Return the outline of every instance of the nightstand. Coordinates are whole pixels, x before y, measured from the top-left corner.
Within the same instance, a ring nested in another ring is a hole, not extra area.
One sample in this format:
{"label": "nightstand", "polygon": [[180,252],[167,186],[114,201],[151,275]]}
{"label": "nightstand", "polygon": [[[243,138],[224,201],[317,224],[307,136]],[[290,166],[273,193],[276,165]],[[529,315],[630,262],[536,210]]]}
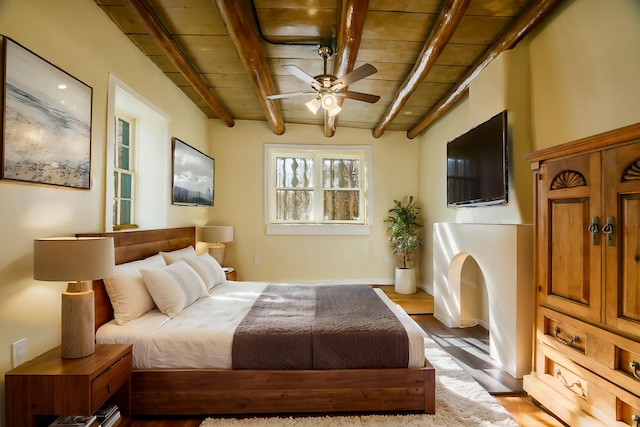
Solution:
{"label": "nightstand", "polygon": [[237,270],[233,269],[230,270],[232,271],[227,271],[228,266],[225,269],[226,280],[231,281],[236,281],[237,279]]}
{"label": "nightstand", "polygon": [[77,359],[61,359],[61,347],[55,348],[9,371],[5,375],[6,427],[35,427],[48,426],[58,415],[91,415],[105,402],[116,403],[123,417],[114,425],[118,427],[128,427],[131,407],[130,398],[132,362],[132,346],[97,344],[93,355]]}

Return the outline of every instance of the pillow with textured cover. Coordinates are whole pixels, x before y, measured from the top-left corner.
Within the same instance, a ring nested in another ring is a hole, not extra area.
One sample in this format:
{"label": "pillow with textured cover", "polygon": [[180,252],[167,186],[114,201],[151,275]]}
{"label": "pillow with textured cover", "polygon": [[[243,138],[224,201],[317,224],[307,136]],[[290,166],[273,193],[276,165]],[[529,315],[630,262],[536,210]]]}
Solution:
{"label": "pillow with textured cover", "polygon": [[168,252],[160,252],[164,259],[167,265],[174,263],[183,259],[184,258],[194,258],[198,256],[193,246],[188,246],[188,247]]}
{"label": "pillow with textured cover", "polygon": [[145,285],[139,269],[152,269],[166,266],[164,259],[159,253],[155,255],[145,259],[122,264],[116,265],[114,275],[104,278],[105,287],[114,311],[114,319],[118,325],[122,325],[129,321],[137,318],[155,308],[155,304]]}
{"label": "pillow with textured cover", "polygon": [[200,276],[209,290],[210,290],[217,285],[226,281],[226,275],[217,260],[207,253],[206,253],[195,258],[184,258],[184,261],[196,271]]}
{"label": "pillow with textured cover", "polygon": [[208,295],[207,288],[197,272],[184,261],[180,260],[173,263],[165,267],[149,270],[141,270],[145,285],[155,303],[161,312],[172,318],[200,298]]}

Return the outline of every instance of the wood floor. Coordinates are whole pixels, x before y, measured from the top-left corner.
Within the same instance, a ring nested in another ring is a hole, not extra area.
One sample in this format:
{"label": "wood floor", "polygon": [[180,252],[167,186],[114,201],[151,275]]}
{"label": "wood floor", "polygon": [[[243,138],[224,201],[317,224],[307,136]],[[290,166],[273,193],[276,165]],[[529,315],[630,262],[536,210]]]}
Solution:
{"label": "wood floor", "polygon": [[[523,427],[564,427],[565,425],[543,409],[535,405],[531,400],[522,390],[522,382],[511,377],[505,372],[498,368],[488,357],[488,331],[481,327],[458,329],[449,329],[433,318],[433,297],[420,290],[417,294],[411,295],[394,294],[392,286],[381,286],[387,295],[405,309],[419,325],[455,359],[477,381],[494,396],[499,403],[506,408],[516,421]],[[130,427],[198,427],[202,421],[203,417],[193,418],[153,419],[134,419]]]}

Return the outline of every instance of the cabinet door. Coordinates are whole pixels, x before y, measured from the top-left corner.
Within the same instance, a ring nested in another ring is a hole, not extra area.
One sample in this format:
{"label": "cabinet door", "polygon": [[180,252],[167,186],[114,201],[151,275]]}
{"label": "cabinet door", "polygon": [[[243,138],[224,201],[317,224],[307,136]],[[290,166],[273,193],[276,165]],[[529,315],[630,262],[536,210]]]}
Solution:
{"label": "cabinet door", "polygon": [[606,323],[627,333],[640,337],[640,143],[637,143],[606,151],[604,155],[605,203],[605,215],[612,217],[614,223],[611,245],[603,234],[605,267]]}
{"label": "cabinet door", "polygon": [[600,215],[601,174],[600,153],[591,153],[562,159],[546,161],[540,165],[540,175],[538,185],[539,202],[537,208],[537,257],[539,303],[568,314],[596,321],[601,321],[601,249],[600,242],[593,242],[589,228],[593,218]]}

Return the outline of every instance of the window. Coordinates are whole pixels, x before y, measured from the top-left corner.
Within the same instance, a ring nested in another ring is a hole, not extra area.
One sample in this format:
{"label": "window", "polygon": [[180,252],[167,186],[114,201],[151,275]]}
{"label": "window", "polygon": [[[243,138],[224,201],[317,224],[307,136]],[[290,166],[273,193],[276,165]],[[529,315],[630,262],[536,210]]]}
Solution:
{"label": "window", "polygon": [[123,116],[116,116],[115,120],[116,126],[115,132],[116,140],[114,144],[114,189],[113,212],[113,225],[115,230],[135,226],[134,204],[135,200],[134,196],[135,180],[136,176],[133,165],[133,155],[135,151],[134,142],[134,120]]}
{"label": "window", "polygon": [[110,73],[108,90],[107,113],[112,125],[107,127],[107,145],[105,169],[105,196],[104,211],[105,231],[134,227],[145,229],[157,229],[167,227],[168,208],[170,204],[170,181],[166,178],[171,169],[171,154],[169,130],[170,117],[115,76]]}
{"label": "window", "polygon": [[265,150],[265,181],[266,221],[268,234],[368,234],[371,222],[368,206],[371,202],[371,181],[370,176],[371,148],[367,146],[336,146],[329,148],[325,146],[296,146],[266,145]]}

